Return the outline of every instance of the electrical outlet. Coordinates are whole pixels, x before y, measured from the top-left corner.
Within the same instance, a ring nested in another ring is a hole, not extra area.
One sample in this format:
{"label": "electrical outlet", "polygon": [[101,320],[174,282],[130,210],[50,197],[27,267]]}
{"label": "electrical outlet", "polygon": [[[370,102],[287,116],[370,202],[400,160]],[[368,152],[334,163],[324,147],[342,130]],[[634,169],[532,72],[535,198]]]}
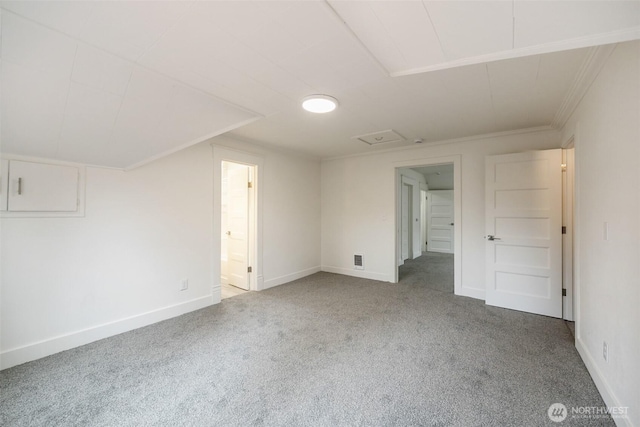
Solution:
{"label": "electrical outlet", "polygon": [[189,279],[183,279],[181,283],[180,290],[183,291],[187,290],[189,285],[188,280]]}
{"label": "electrical outlet", "polygon": [[603,341],[603,356],[604,360],[608,362],[608,355],[609,357],[608,350],[608,345],[606,341]]}

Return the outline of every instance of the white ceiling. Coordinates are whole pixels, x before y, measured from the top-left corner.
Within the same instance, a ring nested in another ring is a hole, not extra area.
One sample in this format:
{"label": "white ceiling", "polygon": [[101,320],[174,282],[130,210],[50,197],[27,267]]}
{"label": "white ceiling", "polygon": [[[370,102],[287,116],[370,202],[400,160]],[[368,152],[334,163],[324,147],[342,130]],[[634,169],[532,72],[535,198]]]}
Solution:
{"label": "white ceiling", "polygon": [[[640,38],[640,1],[390,1],[155,1],[0,2],[2,15],[1,87],[1,148],[3,152],[122,168],[128,168],[226,132],[245,139],[326,157],[405,146],[418,137],[430,142],[532,127],[558,125],[560,112],[566,113],[567,99],[594,55],[594,46]],[[313,115],[300,109],[300,99],[312,93],[325,93],[340,99],[340,108],[326,115]],[[352,137],[393,128],[408,141],[370,146]]]}
{"label": "white ceiling", "polygon": [[454,185],[453,164],[444,164],[440,165],[435,165],[413,168],[411,169],[424,176],[429,190],[450,190],[454,189]]}

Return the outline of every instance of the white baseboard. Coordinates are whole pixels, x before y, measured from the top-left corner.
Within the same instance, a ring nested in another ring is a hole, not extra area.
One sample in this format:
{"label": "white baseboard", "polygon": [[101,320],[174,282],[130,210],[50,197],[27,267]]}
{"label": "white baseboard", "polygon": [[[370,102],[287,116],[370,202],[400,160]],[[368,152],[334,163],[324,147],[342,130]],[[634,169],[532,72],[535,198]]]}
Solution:
{"label": "white baseboard", "polygon": [[221,302],[221,285],[213,285],[212,288],[212,304],[217,304]]}
{"label": "white baseboard", "polygon": [[462,296],[464,296],[476,299],[485,300],[485,295],[486,293],[484,289],[475,288],[471,288],[462,286],[460,289],[455,291],[455,295]]}
{"label": "white baseboard", "polygon": [[[576,347],[588,371],[591,376],[607,407],[621,407],[623,406],[615,395],[612,389],[604,376],[598,367],[593,357],[582,340],[576,338]],[[613,419],[617,426],[633,427],[633,424],[629,418],[625,417],[626,418],[615,417]]]}
{"label": "white baseboard", "polygon": [[358,270],[346,268],[337,267],[329,266],[322,266],[321,269],[322,271],[327,272],[362,278],[380,281],[391,282],[395,281],[390,277],[386,274],[376,272],[372,272],[364,270]]}
{"label": "white baseboard", "polygon": [[[45,340],[5,351],[0,354],[0,369],[4,369],[34,360],[125,332],[152,324],[212,305],[215,301],[215,297],[208,295],[203,297],[122,319]],[[216,298],[220,297],[219,291]]]}
{"label": "white baseboard", "polygon": [[263,290],[267,289],[286,283],[314,274],[322,270],[318,267],[314,267],[289,274],[275,278],[262,281],[260,289],[258,290]]}

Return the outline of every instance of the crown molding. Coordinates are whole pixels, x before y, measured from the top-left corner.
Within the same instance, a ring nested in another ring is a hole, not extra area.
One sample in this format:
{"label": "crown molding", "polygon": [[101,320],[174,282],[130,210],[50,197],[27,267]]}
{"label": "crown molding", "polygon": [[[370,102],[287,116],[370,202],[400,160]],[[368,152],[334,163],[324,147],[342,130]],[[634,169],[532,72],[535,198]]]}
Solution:
{"label": "crown molding", "polygon": [[617,45],[611,45],[599,46],[591,48],[575,78],[562,103],[556,113],[552,121],[551,126],[556,129],[561,129],[566,123],[600,72]]}
{"label": "crown molding", "polygon": [[519,129],[490,133],[450,139],[434,141],[424,141],[420,144],[415,144],[393,148],[379,149],[374,149],[371,151],[361,152],[329,157],[325,157],[320,160],[323,162],[349,158],[353,158],[377,155],[394,152],[423,149],[427,147],[449,144],[469,142],[495,138],[546,132],[556,132],[558,130],[548,125]]}

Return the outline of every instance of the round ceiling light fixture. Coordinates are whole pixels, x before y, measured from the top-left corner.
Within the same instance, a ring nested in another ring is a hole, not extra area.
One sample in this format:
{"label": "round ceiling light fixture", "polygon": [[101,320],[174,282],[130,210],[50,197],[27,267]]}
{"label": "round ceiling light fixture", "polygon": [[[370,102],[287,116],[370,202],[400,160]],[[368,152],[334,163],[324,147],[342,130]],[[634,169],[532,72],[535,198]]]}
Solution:
{"label": "round ceiling light fixture", "polygon": [[338,102],[336,98],[326,95],[317,94],[315,95],[310,95],[304,98],[303,97],[302,107],[307,111],[315,113],[327,113],[335,110],[338,105]]}

